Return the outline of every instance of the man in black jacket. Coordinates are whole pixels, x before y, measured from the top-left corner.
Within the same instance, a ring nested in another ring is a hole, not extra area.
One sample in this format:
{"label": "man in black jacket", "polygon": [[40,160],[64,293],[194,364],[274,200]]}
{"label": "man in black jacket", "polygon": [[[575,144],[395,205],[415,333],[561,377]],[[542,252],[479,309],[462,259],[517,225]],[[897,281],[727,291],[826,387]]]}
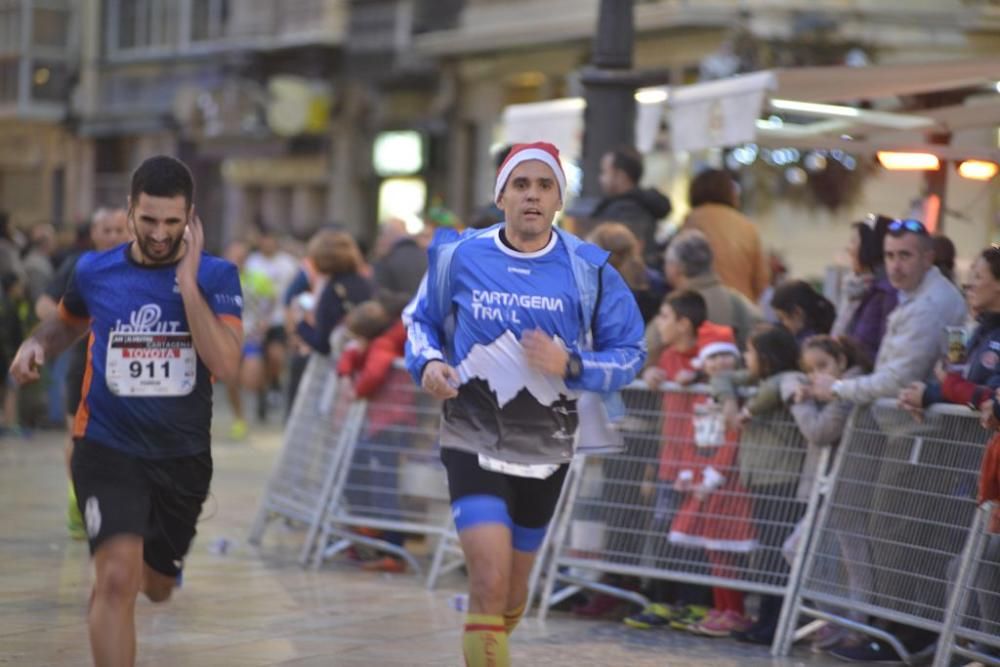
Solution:
{"label": "man in black jacket", "polygon": [[632,231],[640,242],[644,259],[648,265],[658,268],[662,261],[662,253],[658,250],[655,237],[658,223],[672,211],[671,201],[663,194],[654,188],[643,189],[639,187],[644,168],[642,156],[631,146],[621,146],[609,151],[602,157],[599,181],[604,196],[597,205],[592,214],[594,220],[622,222]]}

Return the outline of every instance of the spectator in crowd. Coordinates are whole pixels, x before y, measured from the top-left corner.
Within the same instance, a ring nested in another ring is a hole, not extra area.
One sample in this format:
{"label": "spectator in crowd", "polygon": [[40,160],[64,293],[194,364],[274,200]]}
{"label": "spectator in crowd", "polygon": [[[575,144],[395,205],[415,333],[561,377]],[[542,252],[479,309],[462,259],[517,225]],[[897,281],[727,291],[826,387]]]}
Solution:
{"label": "spectator in crowd", "polygon": [[72,229],[65,229],[60,233],[58,247],[53,256],[53,265],[58,272],[67,260],[75,261],[81,254],[93,248],[92,233],[92,220],[76,224]]}
{"label": "spectator in crowd", "polygon": [[15,239],[11,221],[8,213],[4,210],[0,210],[0,275],[5,275],[9,273],[17,273],[23,275],[23,266],[20,257],[20,248]]}
{"label": "spectator in crowd", "polygon": [[[808,383],[795,383],[793,397],[794,403],[790,409],[796,424],[808,444],[804,468],[807,473],[799,487],[798,500],[808,501],[813,481],[826,476],[827,470],[818,468],[822,448],[837,448],[854,405],[847,400],[817,401],[811,396]],[[806,339],[802,346],[801,366],[810,377],[825,372],[839,379],[858,377],[871,372],[871,359],[861,344],[851,338],[817,335]],[[865,527],[852,524],[852,518],[846,513],[832,513],[828,526],[835,531],[841,562],[846,573],[848,596],[857,603],[865,603],[873,585],[870,554],[867,539],[858,536]],[[824,651],[842,642],[856,643],[861,636],[832,625],[826,625],[811,637],[814,652]],[[784,559],[790,567],[803,539],[808,539],[807,527],[802,519],[783,546]],[[869,618],[864,614],[848,609],[847,616],[857,622],[866,622]],[[855,465],[855,460],[845,459],[844,466]],[[783,389],[788,394],[790,386]]]}
{"label": "spectator in crowd", "polygon": [[306,309],[296,302],[292,308],[298,337],[315,352],[326,355],[331,353],[330,335],[351,308],[373,296],[371,283],[359,273],[361,254],[354,239],[346,232],[329,230],[319,234],[310,242],[313,265],[317,273],[325,277],[325,284],[313,309]]}
{"label": "spectator in crowd", "polygon": [[769,284],[760,298],[758,304],[764,320],[771,323],[778,323],[778,320],[771,306],[771,302],[774,292],[779,286],[785,282],[788,277],[788,269],[782,257],[776,251],[772,251],[767,254],[770,275]]}
{"label": "spectator in crowd", "polygon": [[[643,472],[641,490],[643,496],[654,503],[653,521],[649,530],[659,541],[654,553],[668,558],[671,554],[667,539],[671,525],[684,497],[676,487],[680,471],[680,462],[692,460],[696,454],[691,436],[691,422],[697,397],[693,394],[666,391],[662,396],[661,411],[663,417],[659,441],[658,466],[648,465]],[[676,290],[665,298],[659,314],[649,325],[657,329],[657,337],[663,344],[654,364],[643,372],[642,379],[651,390],[658,391],[665,381],[685,385],[692,383],[698,374],[693,364],[698,354],[698,332],[706,322],[707,310],[705,299],[696,291]],[[673,622],[694,625],[704,619],[707,608],[700,604],[706,596],[700,587],[678,587],[670,591],[662,590],[652,597],[658,601],[624,620],[628,626],[640,629],[664,627]],[[635,457],[641,461],[651,461],[656,457],[640,455]],[[675,607],[670,607],[662,602],[673,602]]]}
{"label": "spectator in crowd", "polygon": [[[755,330],[748,343],[745,357],[746,371],[717,375],[712,381],[713,396],[724,403],[731,429],[742,423],[739,443],[738,462],[740,484],[749,490],[754,524],[759,545],[752,558],[752,569],[769,582],[779,583],[788,575],[788,567],[781,554],[781,548],[804,513],[806,505],[797,499],[806,453],[806,443],[800,432],[791,432],[783,426],[792,419],[789,409],[794,386],[800,378],[798,345],[793,335],[782,326],[765,325]],[[765,594],[761,599],[757,617],[752,626],[742,632],[734,631],[731,636],[750,643],[771,644],[775,635],[783,598]],[[740,411],[737,407],[737,385],[757,382],[757,392]]]}
{"label": "spectator in crowd", "polygon": [[416,237],[417,242],[420,247],[426,250],[430,245],[437,230],[442,228],[451,229],[462,230],[463,226],[458,216],[448,209],[442,206],[432,206],[428,208],[423,217],[424,227]]}
{"label": "spectator in crowd", "polygon": [[427,253],[407,231],[404,221],[393,217],[382,224],[375,245],[374,258],[374,279],[377,297],[393,316],[399,314],[416,293],[422,278],[427,269]]}
{"label": "spectator in crowd", "polygon": [[[33,303],[38,320],[45,320],[56,313],[60,301],[68,289],[74,274],[77,262],[85,250],[92,248],[98,252],[103,252],[124,244],[130,237],[126,210],[101,207],[94,212],[88,227],[89,242],[86,247],[79,239],[76,244],[77,252],[67,255],[43,294]],[[69,472],[74,445],[72,434],[72,425],[81,400],[82,387],[87,363],[88,339],[83,338],[71,346],[64,354],[67,358],[64,374],[65,381],[64,414],[69,436],[64,451],[68,477],[67,508],[67,529],[72,539],[83,540],[87,537]]]}
{"label": "spectator in crowd", "polygon": [[978,325],[966,345],[965,358],[961,365],[964,370],[949,372],[945,365],[939,362],[935,370],[935,380],[927,382],[915,381],[900,392],[899,399],[901,406],[918,416],[926,408],[936,403],[949,403],[978,406],[992,399],[994,392],[1000,385],[1000,248],[992,246],[983,251],[972,265],[966,292],[968,306],[977,316]]}
{"label": "spectator in crowd", "polygon": [[625,224],[608,222],[601,224],[592,231],[587,240],[611,253],[609,262],[622,276],[633,293],[644,321],[647,325],[658,313],[666,290],[666,286],[659,275],[645,264],[640,253],[640,242]]}
{"label": "spectator in crowd", "polygon": [[3,428],[2,433],[19,433],[18,398],[17,388],[13,383],[8,370],[20,345],[24,338],[23,309],[26,303],[22,278],[16,272],[10,271],[0,276],[0,331],[0,362],[3,362],[4,377],[3,390]]}
{"label": "spectator in crowd", "polygon": [[25,273],[28,298],[32,304],[41,296],[54,275],[53,256],[56,250],[55,230],[51,225],[45,224],[36,226],[31,229],[29,245],[25,249],[22,255],[22,262]]}
{"label": "spectator in crowd", "polygon": [[934,246],[934,264],[941,272],[943,276],[953,283],[955,282],[955,263],[957,251],[953,242],[947,236],[941,235],[936,235],[932,237]]}
{"label": "spectator in crowd", "polygon": [[[338,375],[349,378],[356,396],[368,401],[366,425],[357,446],[347,483],[349,501],[363,513],[376,511],[384,516],[400,519],[399,479],[400,455],[409,443],[409,435],[416,424],[414,405],[415,394],[405,371],[392,369],[394,362],[405,355],[406,332],[401,318],[378,301],[370,300],[360,304],[345,316],[344,323],[351,340],[342,354],[337,367]],[[401,573],[405,569],[405,560],[390,553],[363,564],[363,570]],[[380,539],[400,549],[404,543],[404,534],[388,530],[378,535]]]}
{"label": "spectator in crowd", "polygon": [[[602,459],[603,484],[602,499],[610,507],[626,503],[638,510],[609,520],[608,548],[618,553],[637,554],[641,551],[641,541],[638,537],[650,519],[646,510],[650,504],[649,499],[642,497],[633,482],[643,474],[644,461],[655,457],[658,443],[651,439],[637,420],[632,423],[635,428],[623,429],[626,450],[634,454],[629,457],[607,457]],[[618,271],[636,300],[644,324],[649,325],[660,310],[665,287],[657,274],[644,263],[639,253],[639,243],[628,227],[618,223],[602,223],[592,231],[587,240],[610,253],[609,263]],[[620,607],[620,599],[599,593],[591,596],[586,604],[579,605],[574,609],[578,614],[592,617],[605,615]],[[641,415],[646,396],[637,392],[624,392],[623,399],[627,410]],[[636,591],[641,583],[638,578],[624,577],[605,577],[605,583]]]}
{"label": "spectator in crowd", "polygon": [[842,398],[858,403],[871,402],[879,398],[896,397],[900,389],[915,381],[920,381],[929,377],[935,363],[943,352],[945,326],[961,326],[966,319],[967,309],[961,294],[934,265],[933,241],[923,224],[915,220],[896,220],[889,224],[884,249],[887,273],[890,283],[900,294],[900,303],[888,318],[886,333],[881,344],[873,373],[859,378],[837,381],[829,375],[817,374],[811,391],[820,400]]}
{"label": "spectator in crowd", "polygon": [[829,333],[835,318],[834,305],[805,281],[797,280],[784,283],[775,290],[771,305],[780,323],[794,335],[799,343],[813,335]]}
{"label": "spectator in crowd", "polygon": [[[671,524],[669,538],[671,543],[703,549],[711,568],[711,575],[721,579],[735,579],[746,567],[747,556],[756,546],[748,491],[740,483],[737,464],[739,432],[726,426],[721,406],[709,397],[697,397],[686,437],[693,443],[692,459],[677,462],[680,468],[676,488],[683,496],[682,503]],[[698,329],[698,354],[693,363],[710,383],[714,377],[738,369],[740,353],[730,328],[706,322]],[[744,592],[723,586],[713,586],[713,607],[703,620],[687,627],[692,633],[713,637],[729,637],[733,632],[746,632],[753,624],[744,612]]]}
{"label": "spectator in crowd", "polygon": [[[925,380],[944,351],[945,326],[963,326],[967,313],[965,302],[956,287],[945,278],[934,264],[934,242],[921,221],[908,219],[894,221],[888,225],[884,248],[886,268],[890,284],[900,292],[899,304],[890,316],[872,373],[860,377],[838,380],[830,374],[818,374],[812,378],[810,391],[818,400],[827,401],[836,398],[857,403],[868,403],[880,398],[896,397],[901,389],[913,382]],[[914,535],[909,522],[893,520],[912,500],[911,489],[920,487],[920,467],[887,458],[879,461],[874,497],[871,504],[874,519],[869,528],[870,534],[879,536],[880,541],[872,546],[872,563],[888,572],[909,572],[915,569],[934,570],[935,563],[914,563],[910,551],[892,545],[918,543],[934,549],[933,542],[940,537],[939,531],[930,530]],[[840,643],[829,652],[840,659],[859,662],[901,660],[895,650],[885,642],[874,639],[860,644]],[[892,623],[889,628],[911,652],[918,652],[936,641],[932,632]],[[885,575],[876,582],[880,590],[889,594],[903,584],[899,576]],[[940,587],[926,586],[919,591],[929,605],[940,604]],[[928,571],[924,575],[944,580],[944,573]]]}
{"label": "spectator in crowd", "polygon": [[[285,325],[285,314],[281,302],[272,311],[264,339],[264,376],[261,388],[257,397],[257,416],[261,421],[265,420],[269,403],[280,403],[280,382],[286,363],[288,344]],[[266,226],[260,225],[255,244],[256,248],[247,259],[246,268],[250,273],[266,275],[278,296],[286,294],[298,272],[299,262],[293,254],[282,249],[279,237]]]}
{"label": "spectator in crowd", "polygon": [[638,238],[640,254],[648,265],[659,268],[661,255],[657,248],[656,234],[659,221],[668,216],[672,209],[671,202],[664,194],[653,188],[640,188],[644,167],[642,156],[633,146],[621,145],[603,154],[600,164],[599,184],[603,196],[594,209],[592,217],[597,220],[618,222],[625,225]]}
{"label": "spectator in crowd", "polygon": [[696,229],[705,235],[716,259],[716,269],[723,284],[740,292],[754,303],[758,302],[769,283],[769,269],[758,231],[754,224],[739,211],[739,189],[727,171],[710,169],[700,173],[693,179],[689,191],[689,201],[691,209],[681,230]]}
{"label": "spectator in crowd", "polygon": [[838,308],[837,316],[830,334],[850,336],[861,344],[872,359],[876,359],[889,315],[898,303],[898,293],[887,278],[884,263],[884,241],[891,218],[873,214],[863,221],[853,224],[847,250],[852,262],[852,273],[847,276],[841,289],[842,296]]}
{"label": "spectator in crowd", "polygon": [[[665,270],[668,283],[676,289],[694,290],[703,296],[707,305],[709,321],[732,328],[739,346],[744,346],[752,328],[762,320],[759,310],[743,295],[722,283],[715,270],[718,265],[718,261],[706,236],[694,229],[680,232],[673,240],[666,250]],[[648,339],[650,355],[658,348],[656,341]]]}

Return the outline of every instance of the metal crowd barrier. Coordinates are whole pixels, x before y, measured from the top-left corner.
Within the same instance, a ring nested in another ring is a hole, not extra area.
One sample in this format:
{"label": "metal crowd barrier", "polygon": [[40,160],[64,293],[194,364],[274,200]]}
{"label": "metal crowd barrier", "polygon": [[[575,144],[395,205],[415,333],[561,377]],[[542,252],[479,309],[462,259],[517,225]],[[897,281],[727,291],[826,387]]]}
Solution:
{"label": "metal crowd barrier", "polygon": [[[531,591],[543,584],[539,615],[581,588],[604,592],[643,606],[650,601],[639,593],[601,580],[603,574],[675,581],[785,597],[772,653],[786,656],[793,642],[816,624],[796,630],[800,615],[840,625],[887,641],[908,663],[917,660],[893,633],[872,623],[888,621],[942,634],[937,664],[944,665],[951,654],[983,660],[986,649],[1000,649],[1000,537],[985,533],[985,515],[976,520],[975,489],[987,435],[973,411],[960,406],[934,406],[919,423],[889,400],[857,408],[850,417],[825,484],[817,483],[828,466],[829,449],[810,450],[787,412],[757,416],[737,434],[727,433],[703,388],[669,385],[656,392],[636,383],[625,390],[624,452],[579,456],[572,462],[555,516],[531,577]],[[386,390],[371,401],[355,400],[347,382],[338,382],[330,360],[316,355],[309,362],[289,420],[282,450],[250,534],[258,545],[270,518],[283,518],[309,527],[300,560],[316,565],[355,543],[399,555],[419,574],[422,565],[402,546],[401,534],[438,538],[426,584],[464,563],[450,517],[446,479],[437,448],[440,407],[397,367]],[[717,486],[699,500],[685,485],[683,471],[712,461]],[[798,540],[788,540],[798,526]]]}
{"label": "metal crowd barrier", "polygon": [[[624,453],[579,457],[573,463],[574,476],[567,482],[566,510],[553,522],[553,547],[539,615],[543,618],[551,606],[584,587],[644,605],[650,601],[640,593],[599,581],[603,574],[683,582],[772,595],[786,595],[796,581],[808,540],[802,539],[789,551],[786,544],[800,520],[811,525],[818,502],[817,470],[826,469],[827,448],[810,452],[789,413],[759,414],[739,432],[726,431],[719,407],[710,404],[705,388],[667,385],[661,393],[635,384],[624,391],[627,416],[622,426],[626,447]],[[700,498],[685,486],[686,470],[702,470],[709,461],[715,472],[716,489]]]}
{"label": "metal crowd barrier", "polygon": [[445,471],[440,461],[437,444],[440,404],[416,386],[405,371],[397,367],[374,399],[355,401],[356,409],[345,428],[351,434],[333,482],[321,524],[320,537],[313,558],[314,567],[353,544],[364,544],[396,555],[408,562],[414,571],[422,572],[420,564],[402,544],[407,535],[443,538],[451,532],[451,518]]}
{"label": "metal crowd barrier", "polygon": [[934,406],[919,423],[890,400],[885,400],[855,409],[842,439],[831,476],[832,484],[813,530],[800,584],[785,608],[774,652],[786,656],[798,634],[794,623],[800,614],[832,623],[887,641],[909,665],[926,656],[911,654],[892,625],[890,630],[872,625],[875,619],[940,634],[945,625],[947,600],[950,589],[948,570],[958,558],[973,521],[979,465],[988,435],[978,424],[978,414],[962,406]]}
{"label": "metal crowd barrier", "polygon": [[300,556],[302,564],[307,562],[331,491],[340,456],[350,437],[350,432],[342,428],[351,413],[359,411],[339,385],[334,360],[314,353],[310,359],[303,374],[292,410],[285,428],[281,453],[271,475],[250,532],[249,542],[259,546],[270,520],[281,519],[305,525],[308,531]]}
{"label": "metal crowd barrier", "polygon": [[941,635],[934,667],[948,667],[956,655],[985,664],[1000,665],[1000,535],[996,532],[993,518],[998,510],[996,503],[988,502],[980,506],[960,560],[955,562],[950,574],[954,571],[953,588],[946,617],[947,621]]}

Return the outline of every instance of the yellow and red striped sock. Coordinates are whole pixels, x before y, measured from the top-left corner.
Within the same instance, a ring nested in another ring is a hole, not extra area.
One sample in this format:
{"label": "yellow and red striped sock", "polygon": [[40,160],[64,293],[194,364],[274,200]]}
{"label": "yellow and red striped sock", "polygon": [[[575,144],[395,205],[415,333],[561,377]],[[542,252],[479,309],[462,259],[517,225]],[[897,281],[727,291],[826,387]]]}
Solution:
{"label": "yellow and red striped sock", "polygon": [[526,601],[518,607],[514,609],[506,611],[503,616],[504,623],[507,635],[511,635],[514,630],[519,623],[525,612],[526,606]]}
{"label": "yellow and red striped sock", "polygon": [[464,655],[467,667],[509,667],[510,661],[508,639],[503,616],[499,615],[473,614],[468,614],[466,620],[462,643]]}

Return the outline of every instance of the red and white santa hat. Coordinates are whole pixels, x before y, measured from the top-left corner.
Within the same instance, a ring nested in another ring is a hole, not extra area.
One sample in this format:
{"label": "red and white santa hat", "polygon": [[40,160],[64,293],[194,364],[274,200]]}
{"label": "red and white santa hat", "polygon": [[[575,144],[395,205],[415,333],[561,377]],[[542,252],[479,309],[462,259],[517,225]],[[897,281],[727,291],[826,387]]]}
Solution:
{"label": "red and white santa hat", "polygon": [[735,338],[731,327],[705,321],[698,330],[697,344],[698,354],[691,364],[696,368],[701,368],[707,359],[717,354],[728,353],[739,357],[741,353],[735,342]]}
{"label": "red and white santa hat", "polygon": [[494,201],[498,201],[513,170],[521,163],[532,160],[538,160],[550,167],[554,174],[559,187],[561,200],[565,197],[566,187],[566,178],[560,162],[559,151],[552,143],[540,142],[515,144],[499,168],[496,180]]}

